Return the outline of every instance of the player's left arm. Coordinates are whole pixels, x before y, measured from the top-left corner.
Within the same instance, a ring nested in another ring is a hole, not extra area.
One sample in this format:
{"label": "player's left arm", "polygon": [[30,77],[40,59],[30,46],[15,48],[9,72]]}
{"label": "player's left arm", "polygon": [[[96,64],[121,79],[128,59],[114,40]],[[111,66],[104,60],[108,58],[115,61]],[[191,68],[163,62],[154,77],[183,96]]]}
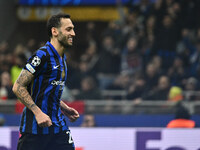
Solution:
{"label": "player's left arm", "polygon": [[70,107],[62,101],[61,100],[60,105],[61,109],[65,116],[66,115],[68,117],[71,122],[75,122],[79,117],[79,115],[78,111],[71,107]]}

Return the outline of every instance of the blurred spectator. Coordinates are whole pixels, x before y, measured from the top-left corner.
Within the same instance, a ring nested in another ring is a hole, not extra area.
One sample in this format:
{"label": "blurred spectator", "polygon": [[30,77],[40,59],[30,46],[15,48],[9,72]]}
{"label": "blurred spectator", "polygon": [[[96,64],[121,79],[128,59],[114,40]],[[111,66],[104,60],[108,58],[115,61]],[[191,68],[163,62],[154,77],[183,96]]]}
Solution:
{"label": "blurred spectator", "polygon": [[146,91],[147,93],[146,88],[146,83],[144,78],[140,76],[141,77],[136,78],[129,87],[128,92],[126,98],[126,99],[130,100],[134,100],[138,98],[141,98],[144,94]]}
{"label": "blurred spectator", "polygon": [[155,70],[157,70],[159,75],[163,74],[164,72],[164,70],[162,66],[162,58],[160,56],[156,55],[154,56],[153,56],[150,62],[155,68]]}
{"label": "blurred spectator", "polygon": [[10,69],[10,65],[11,67],[12,61],[11,63],[12,59],[11,54],[9,52],[9,45],[7,41],[2,41],[0,44],[0,74],[5,71],[9,71]]}
{"label": "blurred spectator", "polygon": [[138,48],[137,47],[138,42],[136,38],[137,37],[132,37],[128,39],[126,46],[123,50],[122,52],[121,61],[121,72],[126,72],[131,74],[135,74],[133,73],[140,71],[142,68],[142,57],[140,56],[140,52]]}
{"label": "blurred spectator", "polygon": [[131,82],[131,77],[129,73],[125,72],[123,73],[122,73],[118,76],[117,76],[111,85],[107,87],[107,89],[116,90],[126,90],[129,86]]}
{"label": "blurred spectator", "polygon": [[30,58],[30,57],[37,49],[36,40],[34,38],[30,38],[32,39],[29,39],[26,45],[25,52],[24,53],[26,57],[26,58]]}
{"label": "blurred spectator", "polygon": [[200,39],[194,40],[194,34],[190,34],[193,32],[191,30],[187,29],[183,29],[182,32],[182,38],[179,42],[177,46],[177,51],[184,59],[185,65],[188,71],[187,75],[192,76],[197,76],[197,73],[200,67],[199,59],[200,53]]}
{"label": "blurred spectator", "polygon": [[147,93],[146,92],[142,98],[145,100],[168,100],[168,98],[170,87],[170,81],[168,77],[166,76],[161,76],[159,79],[157,87],[151,90],[150,89]]}
{"label": "blurred spectator", "polygon": [[143,55],[150,56],[152,54],[151,50],[154,43],[155,36],[156,22],[156,17],[153,15],[152,15],[148,17],[145,24],[144,29],[145,34],[140,40],[141,48]]}
{"label": "blurred spectator", "polygon": [[151,7],[150,1],[148,0],[141,0],[139,4],[137,5],[136,3],[135,8],[136,9],[135,12],[137,10],[141,16],[145,17],[149,15],[149,11]]}
{"label": "blurred spectator", "polygon": [[[88,76],[91,76],[95,78],[97,66],[97,61],[98,63],[99,56],[97,52],[97,48],[95,43],[91,42],[90,41],[88,48],[87,48],[85,53],[81,56],[80,61],[79,65],[78,63],[78,68],[74,68],[74,72],[71,78],[72,79],[74,80],[70,81],[73,83],[73,88],[80,88],[80,84],[82,79]],[[72,69],[71,67],[70,69]]]}
{"label": "blurred spectator", "polygon": [[88,63],[86,60],[80,60],[80,61],[77,68],[72,68],[74,67],[69,65],[68,69],[71,76],[70,78],[70,75],[68,80],[69,81],[68,85],[70,89],[80,89],[81,87],[81,83],[82,79],[88,76],[90,76],[89,64]]}
{"label": "blurred spectator", "polygon": [[183,92],[181,88],[177,86],[173,86],[170,88],[169,95],[169,100],[172,101],[178,101],[183,100]]}
{"label": "blurred spectator", "polygon": [[184,89],[185,94],[184,95],[184,99],[187,100],[193,101],[197,100],[198,96],[197,98],[196,94],[194,94],[194,91],[197,91],[199,89],[198,86],[198,80],[196,78],[192,77],[191,77],[187,79],[185,84],[184,85],[183,89]]}
{"label": "blurred spectator", "polygon": [[184,107],[182,103],[178,102],[180,103],[177,103],[175,112],[175,119],[171,121],[167,124],[167,128],[194,128],[196,125],[195,121],[194,121],[190,119],[191,117],[190,113],[189,112],[186,107]]}
{"label": "blurred spectator", "polygon": [[[177,26],[182,26],[182,22],[184,21],[184,16],[182,15],[182,11],[181,6],[179,2],[174,1],[171,5],[170,3],[170,6],[167,8],[167,12],[172,19],[174,20],[174,24],[178,25],[176,26],[179,27]],[[179,31],[181,30],[179,29],[178,29]]]}
{"label": "blurred spectator", "polygon": [[155,26],[156,18],[153,14],[152,16],[149,16],[146,21],[146,29],[145,27],[146,36],[154,36],[155,32]]}
{"label": "blurred spectator", "polygon": [[4,72],[1,74],[0,87],[0,98],[1,100],[14,99],[17,97],[15,95],[12,91],[12,84],[11,80],[10,75],[8,72]]}
{"label": "blurred spectator", "polygon": [[16,56],[20,54],[24,54],[26,50],[25,46],[23,44],[19,43],[15,46],[14,53],[15,57]]}
{"label": "blurred spectator", "polygon": [[97,63],[99,59],[99,55],[96,43],[94,42],[90,42],[88,47],[87,47],[86,51],[81,57],[81,61],[83,61],[87,62],[87,67],[88,73],[89,71],[91,75],[94,75],[96,73],[97,69]]}
{"label": "blurred spectator", "polygon": [[[1,65],[0,68],[0,73],[5,72],[9,72],[11,66],[10,62],[4,61],[3,60],[2,64],[0,64]],[[6,57],[5,55],[4,57]]]}
{"label": "blurred spectator", "polygon": [[176,85],[181,86],[182,82],[182,80],[186,77],[185,72],[183,61],[180,57],[176,57],[173,62],[172,66],[170,67],[169,67],[168,71],[168,75],[171,81],[172,85]]}
{"label": "blurred spectator", "polygon": [[83,78],[81,82],[81,88],[80,92],[76,97],[76,99],[82,100],[86,99],[87,100],[94,100],[101,99],[102,97],[101,93],[97,86],[95,81],[94,78],[88,76],[88,77]]}
{"label": "blurred spectator", "polygon": [[[80,89],[81,76],[84,77],[88,75],[87,71],[89,70],[85,69],[84,68],[89,68],[87,67],[83,67],[83,70],[82,70],[80,66],[82,66],[82,61],[78,62],[74,60],[73,61],[72,53],[71,53],[68,51],[66,51],[65,54],[67,58],[67,81],[66,83],[68,88],[71,89]],[[87,66],[87,63],[86,64]]]}
{"label": "blurred spectator", "polygon": [[118,48],[122,48],[121,47],[124,43],[125,42],[124,39],[125,41],[124,36],[126,36],[122,34],[122,24],[121,22],[117,20],[118,21],[110,21],[107,28],[104,30],[103,34],[103,38],[107,37],[111,37],[115,42],[114,41],[114,46]]}
{"label": "blurred spectator", "polygon": [[81,125],[81,127],[96,127],[96,123],[94,115],[86,114],[83,116],[83,121]]}
{"label": "blurred spectator", "polygon": [[7,41],[2,41],[0,44],[0,54],[5,54],[9,52],[9,45]]}
{"label": "blurred spectator", "polygon": [[150,14],[154,15],[157,19],[157,21],[158,27],[161,23],[161,20],[163,16],[166,12],[165,13],[164,1],[162,0],[156,0],[154,4],[152,5],[151,12]]}
{"label": "blurred spectator", "polygon": [[[131,75],[129,73],[125,72],[122,73],[114,79],[114,81],[105,89],[114,90],[128,90],[129,87],[131,83]],[[122,97],[118,95],[114,96],[106,97],[106,98],[119,100],[123,98]]]}
{"label": "blurred spectator", "polygon": [[197,90],[198,86],[198,80],[196,78],[192,77],[191,77],[187,79],[186,82],[185,87],[184,85],[184,90],[189,91],[193,91]]}
{"label": "blurred spectator", "polygon": [[86,25],[86,35],[85,36],[86,40],[85,38],[86,42],[98,42],[99,38],[97,32],[96,33],[97,30],[94,22],[88,22]]}
{"label": "blurred spectator", "polygon": [[175,51],[176,47],[176,41],[177,43],[179,33],[177,32],[179,31],[174,23],[172,18],[168,15],[165,15],[162,21],[162,25],[155,34],[155,40],[153,48],[154,54],[159,54],[163,59],[163,65],[166,67],[170,66],[171,62],[171,61],[176,55]]}
{"label": "blurred spectator", "polygon": [[113,80],[117,73],[119,73],[120,65],[120,60],[119,51],[113,46],[115,45],[114,42],[113,38],[110,36],[105,36],[103,39],[102,48],[101,46],[100,52],[100,56],[99,60],[97,64],[97,77],[99,81],[100,87],[100,88],[105,89]]}
{"label": "blurred spectator", "polygon": [[194,75],[199,76],[195,73],[198,72],[200,69],[200,40],[199,38],[197,42],[196,40],[195,46],[190,45],[190,49],[191,53],[190,58],[191,75]]}
{"label": "blurred spectator", "polygon": [[188,1],[186,0],[181,3],[182,4],[182,8],[185,10],[181,11],[184,13],[182,15],[184,16],[184,20],[183,22],[184,26],[191,29],[196,27],[197,26],[199,10],[199,3],[200,5],[199,1],[192,0]]}
{"label": "blurred spectator", "polygon": [[26,58],[24,54],[23,53],[19,53],[15,58],[15,63],[11,68],[11,74],[12,84],[14,84],[14,83],[17,79],[22,69],[25,65],[26,61]]}
{"label": "blurred spectator", "polygon": [[159,70],[156,69],[158,69],[157,66],[153,65],[155,64],[150,63],[146,66],[145,70],[144,77],[146,84],[147,91],[148,90],[153,90],[157,84],[158,82],[158,80],[160,76]]}

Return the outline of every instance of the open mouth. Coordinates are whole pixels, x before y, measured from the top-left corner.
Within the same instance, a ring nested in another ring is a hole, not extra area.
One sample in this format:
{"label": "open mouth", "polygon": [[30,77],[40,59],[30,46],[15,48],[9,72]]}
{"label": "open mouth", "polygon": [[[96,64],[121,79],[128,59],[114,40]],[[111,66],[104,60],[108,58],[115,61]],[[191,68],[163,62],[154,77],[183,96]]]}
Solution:
{"label": "open mouth", "polygon": [[73,41],[73,39],[72,38],[68,38],[68,40],[71,44]]}

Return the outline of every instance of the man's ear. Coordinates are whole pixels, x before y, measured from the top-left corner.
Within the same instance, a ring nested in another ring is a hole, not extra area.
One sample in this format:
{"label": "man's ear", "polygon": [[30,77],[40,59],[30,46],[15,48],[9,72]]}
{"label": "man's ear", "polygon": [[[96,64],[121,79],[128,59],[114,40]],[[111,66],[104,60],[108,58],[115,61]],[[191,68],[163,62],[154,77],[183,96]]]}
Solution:
{"label": "man's ear", "polygon": [[57,37],[58,33],[58,29],[54,27],[51,28],[52,36],[53,36]]}

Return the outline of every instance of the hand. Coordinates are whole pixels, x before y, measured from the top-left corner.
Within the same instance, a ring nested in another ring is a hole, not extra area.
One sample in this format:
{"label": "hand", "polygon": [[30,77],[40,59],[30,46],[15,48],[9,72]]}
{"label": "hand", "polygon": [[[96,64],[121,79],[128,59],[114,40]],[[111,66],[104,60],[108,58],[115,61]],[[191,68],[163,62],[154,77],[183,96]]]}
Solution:
{"label": "hand", "polygon": [[64,109],[63,107],[62,110],[64,114],[65,115],[69,118],[70,122],[74,122],[79,118],[79,114],[75,109],[71,107],[68,107]]}
{"label": "hand", "polygon": [[42,112],[35,115],[35,116],[37,123],[40,127],[48,127],[52,125],[52,122],[49,116]]}

